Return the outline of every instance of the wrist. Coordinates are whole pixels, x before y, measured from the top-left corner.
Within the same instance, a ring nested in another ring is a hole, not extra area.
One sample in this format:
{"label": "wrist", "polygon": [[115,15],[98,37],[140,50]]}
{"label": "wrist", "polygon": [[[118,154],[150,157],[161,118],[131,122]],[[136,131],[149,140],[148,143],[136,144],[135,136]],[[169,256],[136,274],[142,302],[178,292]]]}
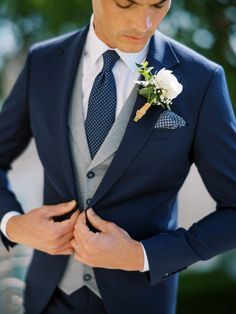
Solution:
{"label": "wrist", "polygon": [[140,242],[134,240],[133,243],[134,247],[133,252],[133,259],[132,257],[133,263],[133,270],[136,271],[142,271],[144,267],[144,255],[142,246]]}
{"label": "wrist", "polygon": [[11,241],[16,243],[20,243],[19,237],[20,233],[18,231],[19,226],[19,222],[21,221],[23,215],[18,215],[11,217],[8,221],[6,227],[6,231],[7,235]]}

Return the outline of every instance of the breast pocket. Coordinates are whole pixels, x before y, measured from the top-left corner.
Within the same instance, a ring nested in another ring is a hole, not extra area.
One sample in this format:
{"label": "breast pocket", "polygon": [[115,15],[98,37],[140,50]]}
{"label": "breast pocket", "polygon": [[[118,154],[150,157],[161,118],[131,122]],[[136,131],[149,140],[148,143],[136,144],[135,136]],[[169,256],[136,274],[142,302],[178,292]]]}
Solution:
{"label": "breast pocket", "polygon": [[174,129],[167,129],[153,128],[153,129],[150,135],[149,140],[160,139],[175,139],[181,137],[183,137],[187,135],[189,130],[188,126],[183,126],[185,127],[181,127]]}

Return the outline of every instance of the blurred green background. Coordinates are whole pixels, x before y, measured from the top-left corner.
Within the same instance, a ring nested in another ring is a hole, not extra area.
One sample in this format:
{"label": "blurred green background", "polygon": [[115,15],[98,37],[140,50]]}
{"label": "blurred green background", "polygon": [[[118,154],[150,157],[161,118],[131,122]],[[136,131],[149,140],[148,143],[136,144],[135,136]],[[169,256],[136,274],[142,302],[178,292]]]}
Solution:
{"label": "blurred green background", "polygon": [[[55,1],[37,0],[1,0],[0,5],[0,105],[16,77],[9,76],[9,63],[16,67],[15,59],[20,68],[29,47],[33,43],[74,30],[88,23],[91,12],[91,1],[85,0],[59,0]],[[161,31],[185,44],[209,58],[223,65],[225,70],[232,102],[236,106],[236,0],[174,0],[170,12],[161,25]],[[236,253],[233,251],[223,255],[220,259],[216,258],[209,263],[198,265],[181,274],[178,304],[178,314],[193,314],[197,313],[208,314],[236,314],[236,303],[235,299],[236,289]],[[24,272],[21,271],[20,279],[24,278]],[[6,83],[10,79],[11,83]]]}
{"label": "blurred green background", "polygon": [[[173,0],[172,9],[162,24],[161,29],[164,33],[181,41],[211,59],[223,65],[226,73],[232,100],[235,105],[236,101],[235,75],[236,69],[236,0]],[[39,0],[0,0],[0,79],[3,80],[4,65],[9,58],[13,58],[22,51],[25,52],[31,43],[73,30],[87,23],[91,13],[91,1],[87,0],[59,0],[55,1]],[[3,84],[0,84],[0,95],[4,95]]]}

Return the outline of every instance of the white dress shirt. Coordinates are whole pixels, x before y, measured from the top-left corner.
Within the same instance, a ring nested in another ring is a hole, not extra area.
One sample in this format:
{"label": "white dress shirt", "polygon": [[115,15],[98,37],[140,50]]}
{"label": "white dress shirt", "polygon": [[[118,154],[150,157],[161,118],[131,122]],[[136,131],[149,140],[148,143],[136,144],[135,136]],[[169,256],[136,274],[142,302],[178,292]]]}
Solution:
{"label": "white dress shirt", "polygon": [[[89,96],[96,77],[101,71],[103,66],[103,59],[102,54],[111,48],[98,38],[93,27],[93,15],[90,22],[90,28],[88,33],[82,58],[83,66],[82,92],[84,120],[86,119],[88,106]],[[117,89],[117,98],[116,117],[118,116],[122,108],[133,89],[135,85],[134,81],[136,81],[139,77],[136,64],[143,62],[146,58],[148,50],[148,43],[144,48],[144,49],[137,53],[126,53],[116,49],[115,50],[121,58],[119,59],[113,68],[113,72]],[[7,234],[6,229],[8,220],[14,216],[21,214],[11,210],[9,213],[5,214],[1,222],[0,227],[3,234],[10,240],[11,240]],[[149,271],[149,265],[145,249],[141,242],[144,254],[144,267],[143,271]]]}

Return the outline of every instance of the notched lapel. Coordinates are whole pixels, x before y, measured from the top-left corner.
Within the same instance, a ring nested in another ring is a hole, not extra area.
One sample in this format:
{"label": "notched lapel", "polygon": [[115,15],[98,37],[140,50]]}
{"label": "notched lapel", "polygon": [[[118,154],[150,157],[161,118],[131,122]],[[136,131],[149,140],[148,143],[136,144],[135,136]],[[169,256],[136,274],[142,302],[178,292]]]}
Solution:
{"label": "notched lapel", "polygon": [[[81,57],[88,29],[88,27],[80,31],[74,39],[74,41],[69,44],[65,44],[58,49],[58,53],[53,60],[52,68],[53,76],[53,86],[51,91],[53,103],[51,107],[51,112],[53,124],[52,127],[54,134],[53,134],[55,141],[55,152],[59,153],[54,157],[60,160],[61,170],[64,174],[66,185],[62,187],[65,191],[65,194],[72,199],[77,199],[76,187],[71,153],[69,139],[68,116],[69,107],[71,96],[79,62]],[[67,190],[65,190],[66,186]]]}
{"label": "notched lapel", "polygon": [[[156,122],[162,110],[161,106],[156,107],[152,106],[141,120],[137,123],[133,121],[137,110],[140,109],[145,102],[145,98],[139,95],[138,94],[135,105],[131,114],[126,131],[118,149],[112,161],[91,202],[91,207],[95,206],[112,187],[117,180],[119,179],[146,142],[153,129]],[[147,60],[150,66],[154,67],[154,71],[157,71],[164,67],[169,69],[179,63],[179,62],[167,40],[161,33],[157,32],[151,39]]]}

